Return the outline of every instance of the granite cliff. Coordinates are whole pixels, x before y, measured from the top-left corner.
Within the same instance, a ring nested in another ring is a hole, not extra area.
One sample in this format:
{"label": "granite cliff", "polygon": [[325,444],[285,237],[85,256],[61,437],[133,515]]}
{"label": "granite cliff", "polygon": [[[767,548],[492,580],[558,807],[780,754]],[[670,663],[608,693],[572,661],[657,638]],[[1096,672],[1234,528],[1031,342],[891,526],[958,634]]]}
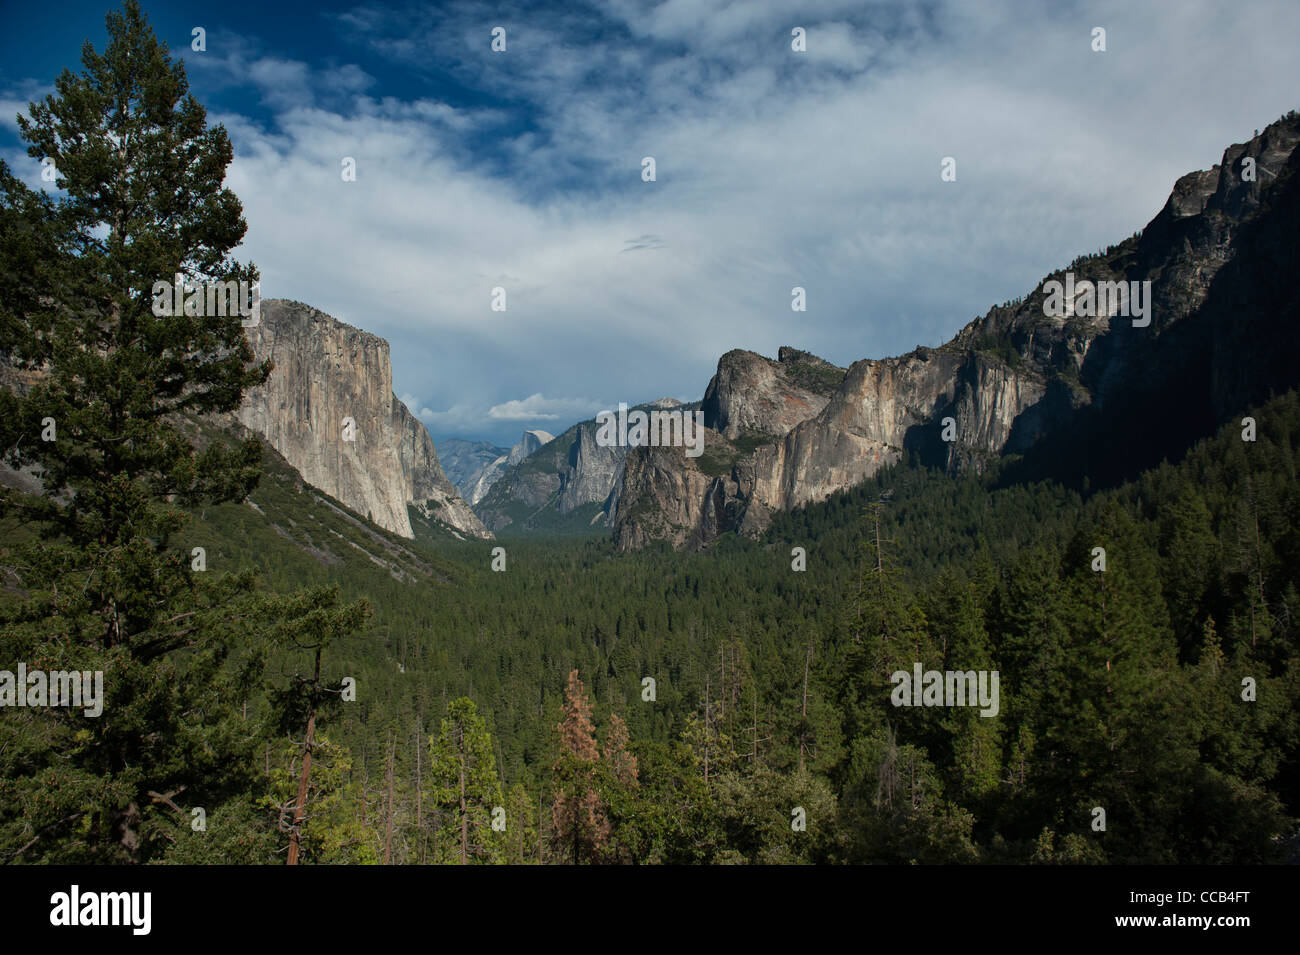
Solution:
{"label": "granite cliff", "polygon": [[444,475],[428,431],[393,394],[388,342],[300,303],[273,299],[262,302],[260,324],[247,330],[257,361],[270,358],[276,365],[266,385],[248,392],[237,417],[242,425],[263,436],[307,481],[382,527],[405,537],[413,536],[407,505],[456,531],[476,537],[491,536]]}
{"label": "granite cliff", "polygon": [[[610,504],[614,536],[624,550],[662,539],[680,548],[700,548],[728,530],[757,536],[769,525],[771,513],[824,499],[905,458],[951,471],[982,470],[994,459],[1011,456],[1006,473],[1016,479],[1052,478],[1078,484],[1086,474],[1093,485],[1121,480],[1181,451],[1248,405],[1298,383],[1294,352],[1300,308],[1294,277],[1300,260],[1300,117],[1292,112],[1246,143],[1230,146],[1215,168],[1181,177],[1164,207],[1143,232],[1052,274],[1021,300],[993,308],[938,349],[919,348],[901,357],[855,362],[846,372],[794,349],[782,349],[776,362],[748,351],[724,354],[705,395],[706,453],[693,461],[677,448],[636,448],[628,455]],[[1089,307],[1084,282],[1150,283],[1147,317],[1133,315],[1139,299]],[[1061,310],[1044,308],[1049,280],[1063,281],[1068,271],[1074,293]],[[1247,157],[1255,162],[1254,177],[1244,173]]]}
{"label": "granite cliff", "polygon": [[472,505],[476,502],[471,493],[481,475],[499,460],[504,461],[510,451],[486,441],[470,441],[453,437],[437,443],[436,450],[444,472],[466,502]]}
{"label": "granite cliff", "polygon": [[530,429],[523,432],[520,440],[509,452],[506,463],[507,467],[516,465],[548,443],[554,440],[554,436],[548,432],[538,429]]}
{"label": "granite cliff", "polygon": [[[459,476],[452,479],[462,497],[472,506],[483,500],[496,482],[511,468],[554,439],[550,433],[540,429],[524,430],[519,442],[509,449],[499,449],[485,442],[472,443],[456,439],[444,443],[444,447],[457,456]],[[496,452],[490,456],[486,453],[489,448]]]}
{"label": "granite cliff", "polygon": [[[475,511],[489,529],[499,531],[509,526],[522,531],[544,528],[601,526],[608,522],[609,498],[619,479],[628,448],[616,446],[600,446],[596,440],[598,426],[594,419],[573,426],[557,437],[546,441],[511,463],[496,477],[487,492],[474,502]],[[676,399],[666,398],[638,407],[666,409],[684,407]],[[536,432],[525,432],[524,439],[514,450],[519,451]]]}

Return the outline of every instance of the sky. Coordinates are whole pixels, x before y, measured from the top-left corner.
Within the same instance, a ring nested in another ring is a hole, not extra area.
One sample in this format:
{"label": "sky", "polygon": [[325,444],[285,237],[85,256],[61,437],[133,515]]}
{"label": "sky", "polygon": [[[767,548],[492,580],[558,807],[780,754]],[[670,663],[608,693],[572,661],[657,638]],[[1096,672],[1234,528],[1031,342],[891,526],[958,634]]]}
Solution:
{"label": "sky", "polygon": [[[1224,150],[1300,104],[1300,2],[1037,2],[961,0],[916,3],[776,0],[610,0],[604,3],[258,3],[232,2],[143,3],[157,34],[185,64],[194,94],[229,132],[236,152],[226,181],[242,201],[249,229],[237,257],[260,267],[263,296],[297,299],[389,340],[396,392],[440,440],[455,436],[512,445],[525,428],[559,432],[603,409],[665,397],[699,400],[723,352],[740,347],[773,357],[782,344],[806,349],[840,365],[941,343],[991,306],[1030,292],[1051,271],[1138,231],[1160,210],[1178,176],[1217,164]],[[0,155],[35,188],[42,183],[14,122],[66,66],[77,71],[83,41],[103,49],[108,2],[0,3]],[[806,311],[791,311],[793,287],[805,289]],[[490,308],[496,287],[506,289],[505,312]],[[944,157],[955,159],[955,180],[940,178]],[[355,159],[355,180],[343,179],[343,158]],[[1105,52],[1093,50],[1096,27],[1105,30]],[[644,179],[644,158],[654,157],[655,181]],[[505,50],[492,50],[496,28],[504,28]],[[802,29],[807,50],[793,50],[794,29]],[[207,49],[191,49],[199,26]]]}

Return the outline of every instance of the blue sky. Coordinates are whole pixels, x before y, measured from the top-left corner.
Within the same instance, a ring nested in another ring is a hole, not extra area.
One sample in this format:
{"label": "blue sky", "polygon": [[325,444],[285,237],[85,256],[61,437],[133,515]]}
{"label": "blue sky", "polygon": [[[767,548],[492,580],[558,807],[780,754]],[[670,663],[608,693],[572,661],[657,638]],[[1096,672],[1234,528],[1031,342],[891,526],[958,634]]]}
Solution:
{"label": "blue sky", "polygon": [[[243,201],[249,229],[241,255],[261,268],[264,295],[299,299],[391,341],[395,390],[440,438],[460,435],[510,445],[525,427],[556,432],[617,402],[700,398],[722,352],[739,346],[772,356],[783,343],[805,348],[843,365],[942,342],[991,305],[1027,293],[1051,270],[1132,233],[1157,213],[1177,176],[1216,163],[1223,149],[1300,104],[1300,3],[1191,0],[1044,4],[997,2],[738,2],[474,3],[399,4],[145,3],[156,32],[185,60],[194,91],[236,145],[228,182]],[[103,47],[106,0],[47,5],[0,3],[0,154],[35,186],[39,172],[18,141],[13,117],[65,67],[77,69],[83,39]],[[791,287],[807,289],[807,312],[790,311]],[[507,312],[489,310],[492,287],[507,289]],[[356,182],[341,181],[341,157],[357,159]],[[655,157],[657,182],[641,181],[642,157]],[[944,156],[957,159],[956,182],[939,179]],[[207,30],[205,53],[189,49],[194,26]],[[506,52],[491,51],[492,28],[506,28]],[[792,28],[806,30],[807,53],[791,50]],[[1107,52],[1090,49],[1096,26],[1106,28]]]}

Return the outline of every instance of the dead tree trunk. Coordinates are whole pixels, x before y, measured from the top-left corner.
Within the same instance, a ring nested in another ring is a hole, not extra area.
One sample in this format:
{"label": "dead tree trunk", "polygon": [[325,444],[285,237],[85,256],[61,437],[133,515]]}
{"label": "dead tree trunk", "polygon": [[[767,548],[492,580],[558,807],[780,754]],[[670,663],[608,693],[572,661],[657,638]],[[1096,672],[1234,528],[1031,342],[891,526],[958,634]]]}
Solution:
{"label": "dead tree trunk", "polygon": [[421,754],[423,730],[421,725],[417,723],[416,743],[415,747],[416,753],[416,833],[419,845],[417,857],[420,864],[425,862],[425,849],[423,831]]}
{"label": "dead tree trunk", "polygon": [[390,743],[388,753],[386,777],[386,814],[383,865],[392,865],[392,845],[394,806],[394,778],[395,742],[390,736]]}
{"label": "dead tree trunk", "polygon": [[812,647],[810,639],[806,656],[803,686],[799,750],[799,765],[800,773],[803,774],[805,770],[808,688],[809,667]]}
{"label": "dead tree trunk", "polygon": [[466,793],[466,760],[464,734],[463,725],[458,730],[459,774],[461,838],[460,843],[460,864],[464,865],[468,864],[468,823]]}
{"label": "dead tree trunk", "polygon": [[305,816],[306,802],[310,775],[320,676],[321,650],[318,646],[315,655],[314,677],[311,688],[309,717],[303,747],[302,764],[300,772],[294,812],[290,829],[290,843],[286,865],[298,865],[301,848],[301,831]]}

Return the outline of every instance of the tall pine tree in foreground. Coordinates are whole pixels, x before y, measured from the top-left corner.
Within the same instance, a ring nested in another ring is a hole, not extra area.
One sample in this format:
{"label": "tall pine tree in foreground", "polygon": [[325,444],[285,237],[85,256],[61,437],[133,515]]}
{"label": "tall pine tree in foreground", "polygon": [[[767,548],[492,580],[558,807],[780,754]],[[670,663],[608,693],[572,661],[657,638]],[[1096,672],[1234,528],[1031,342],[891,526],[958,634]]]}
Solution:
{"label": "tall pine tree in foreground", "polygon": [[318,613],[335,605],[330,593],[291,606],[256,592],[253,575],[233,567],[206,568],[184,533],[187,507],[242,499],[258,482],[259,443],[197,442],[196,419],[237,409],[244,389],[265,381],[270,365],[255,366],[237,314],[154,316],[153,284],[182,274],[188,282],[256,281],[256,269],[229,257],[245,233],[241,204],[222,184],[233,150],[222,126],[208,127],[204,108],[189,93],[185,73],[155,36],[134,0],[107,18],[109,42],[102,54],[85,43],[80,76],[64,70],[50,95],[18,120],[32,157],[56,173],[57,198],[32,193],[0,162],[0,362],[21,387],[0,393],[0,438],[8,463],[38,476],[44,490],[33,496],[4,491],[3,512],[27,539],[4,553],[22,598],[0,606],[0,658],[44,670],[102,671],[104,698],[98,718],[71,708],[5,708],[0,718],[0,859],[26,862],[143,862],[161,857],[200,807],[209,817],[227,803],[251,800],[250,771],[261,728],[244,711],[259,672],[262,648],[251,636],[277,629],[304,604]]}

